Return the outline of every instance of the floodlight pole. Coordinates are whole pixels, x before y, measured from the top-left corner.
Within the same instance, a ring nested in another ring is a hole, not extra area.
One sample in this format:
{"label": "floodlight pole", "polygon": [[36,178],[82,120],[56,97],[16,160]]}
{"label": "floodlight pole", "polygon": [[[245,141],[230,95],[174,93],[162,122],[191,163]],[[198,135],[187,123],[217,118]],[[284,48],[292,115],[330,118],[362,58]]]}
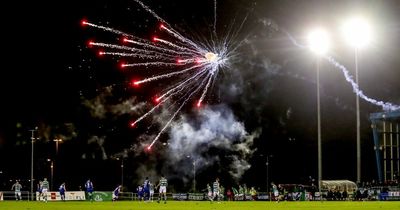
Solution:
{"label": "floodlight pole", "polygon": [[[359,96],[357,92],[356,95],[356,117],[357,125],[356,123],[357,135],[357,159],[357,182],[358,184],[361,183],[361,149],[360,130],[360,113],[359,100]],[[359,87],[358,68],[358,47],[355,47],[355,75],[356,83]]]}
{"label": "floodlight pole", "polygon": [[321,121],[320,98],[320,56],[318,56],[317,61],[317,112],[318,114],[317,119],[318,147],[318,186],[320,198],[322,199],[321,191],[322,183],[322,164],[321,137]]}
{"label": "floodlight pole", "polygon": [[34,142],[35,138],[34,137],[34,132],[38,129],[37,128],[29,130],[30,132],[31,130],[31,167],[30,184],[30,192],[32,202],[34,197],[33,194],[33,178],[34,162]]}
{"label": "floodlight pole", "polygon": [[[51,166],[52,171],[51,172],[53,177],[53,172],[53,171],[56,164],[57,159],[58,159],[59,143],[63,141],[61,138],[56,139],[58,138],[54,139],[53,138],[53,142],[55,142],[55,156],[53,161],[52,159]],[[52,185],[51,189],[53,189],[53,184],[52,182],[51,187]],[[53,183],[53,179],[53,178],[51,179]]]}
{"label": "floodlight pole", "polygon": [[53,182],[54,176],[54,160],[51,160],[50,165],[51,179],[50,186],[50,190],[53,190],[54,186],[53,187],[54,181]]}
{"label": "floodlight pole", "polygon": [[266,166],[266,174],[267,188],[267,192],[270,197],[270,193],[268,192],[270,192],[269,188],[270,190],[269,185],[269,155],[267,155]]}
{"label": "floodlight pole", "polygon": [[124,159],[125,158],[121,157],[121,186],[123,186],[124,178]]}
{"label": "floodlight pole", "polygon": [[196,191],[196,161],[194,158],[193,163],[193,193],[197,192]]}
{"label": "floodlight pole", "polygon": [[318,187],[321,200],[322,198],[321,194],[322,182],[322,157],[321,134],[321,119],[320,96],[320,72],[321,56],[326,52],[329,47],[327,36],[324,32],[320,30],[321,31],[315,31],[311,33],[309,39],[310,43],[310,47],[312,51],[317,54],[316,65],[316,70],[317,92],[317,137],[318,159]]}

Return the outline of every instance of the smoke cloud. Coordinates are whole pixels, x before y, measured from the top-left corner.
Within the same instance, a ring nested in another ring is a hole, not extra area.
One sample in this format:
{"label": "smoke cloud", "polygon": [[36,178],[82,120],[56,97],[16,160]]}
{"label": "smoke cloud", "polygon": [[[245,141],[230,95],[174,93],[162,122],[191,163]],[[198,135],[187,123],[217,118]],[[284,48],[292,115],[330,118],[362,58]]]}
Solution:
{"label": "smoke cloud", "polygon": [[[105,148],[104,149],[105,138],[104,136],[100,137],[96,136],[93,136],[88,139],[88,145],[94,145],[92,146],[96,148],[95,149],[92,153],[90,153],[92,159],[95,159],[97,154],[99,154],[103,160],[109,159],[108,158]],[[86,159],[88,154],[84,153],[82,156],[82,159]]]}
{"label": "smoke cloud", "polygon": [[[239,180],[246,170],[251,167],[248,161],[256,149],[251,148],[254,139],[260,135],[261,128],[250,134],[246,131],[244,124],[238,121],[229,107],[225,105],[219,105],[217,106],[209,106],[196,112],[196,117],[190,117],[184,116],[171,126],[168,155],[169,162],[173,163],[180,162],[190,157],[194,161],[198,170],[201,170],[218,163],[223,158],[230,158],[230,164],[228,167],[230,175],[235,179]],[[225,157],[221,157],[217,154],[213,155],[209,153],[210,149],[216,149],[223,152]],[[191,167],[180,167],[180,170],[186,170],[187,175],[191,173]]]}
{"label": "smoke cloud", "polygon": [[113,92],[112,94],[113,88],[108,86],[104,91],[99,94],[99,95],[92,99],[85,99],[82,104],[89,109],[91,116],[99,119],[103,119],[107,117],[107,114],[111,114],[113,116],[120,116],[126,114],[133,114],[142,113],[146,106],[146,102],[138,102],[136,97],[132,97],[119,103],[112,103],[107,99],[113,97]]}

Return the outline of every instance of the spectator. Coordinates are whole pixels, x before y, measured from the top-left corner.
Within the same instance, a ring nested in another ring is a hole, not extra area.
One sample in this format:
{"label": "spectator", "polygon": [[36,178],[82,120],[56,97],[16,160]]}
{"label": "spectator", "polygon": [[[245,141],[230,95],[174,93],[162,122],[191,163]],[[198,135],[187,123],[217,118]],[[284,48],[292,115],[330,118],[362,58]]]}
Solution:
{"label": "spectator", "polygon": [[347,190],[344,190],[342,193],[342,198],[343,200],[347,200],[348,199],[348,195]]}
{"label": "spectator", "polygon": [[237,197],[239,193],[237,189],[233,187],[232,188],[233,200],[237,200]]}
{"label": "spectator", "polygon": [[314,183],[311,184],[310,192],[310,196],[311,196],[310,200],[315,200],[315,193],[317,190],[317,189]]}
{"label": "spectator", "polygon": [[241,186],[243,185],[239,185],[239,193],[237,197],[237,200],[245,200],[243,199],[245,195],[245,191],[243,187]]}
{"label": "spectator", "polygon": [[233,192],[229,189],[228,189],[226,194],[227,194],[228,201],[233,201]]}
{"label": "spectator", "polygon": [[250,191],[250,195],[251,195],[253,201],[257,200],[257,192],[254,187],[251,187]]}

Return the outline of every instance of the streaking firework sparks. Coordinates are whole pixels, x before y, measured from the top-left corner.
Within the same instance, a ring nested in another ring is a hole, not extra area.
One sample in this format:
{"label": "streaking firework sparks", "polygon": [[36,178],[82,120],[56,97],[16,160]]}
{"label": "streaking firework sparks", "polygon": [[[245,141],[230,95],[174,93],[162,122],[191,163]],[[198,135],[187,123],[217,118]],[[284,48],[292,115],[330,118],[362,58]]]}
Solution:
{"label": "streaking firework sparks", "polygon": [[[86,20],[81,21],[81,26],[87,26],[113,33],[122,37],[123,44],[117,44],[89,41],[88,44],[91,47],[97,47],[103,49],[97,53],[100,56],[112,56],[130,58],[134,58],[135,62],[131,63],[120,63],[121,68],[145,68],[153,75],[140,80],[131,81],[133,86],[138,86],[144,84],[172,78],[176,79],[174,83],[159,94],[155,98],[156,105],[143,115],[130,124],[133,128],[141,121],[152,114],[158,109],[167,104],[177,104],[174,112],[151,143],[146,149],[150,150],[181,110],[189,101],[196,100],[196,106],[200,108],[205,98],[217,76],[220,69],[228,65],[229,60],[233,55],[236,48],[229,48],[230,40],[225,38],[223,42],[218,44],[212,40],[210,43],[197,43],[186,37],[174,29],[164,20],[138,0],[134,0],[138,3],[148,12],[161,22],[160,27],[161,36],[155,36],[150,40],[145,39],[108,27],[95,24]],[[160,73],[156,72],[161,69]]]}

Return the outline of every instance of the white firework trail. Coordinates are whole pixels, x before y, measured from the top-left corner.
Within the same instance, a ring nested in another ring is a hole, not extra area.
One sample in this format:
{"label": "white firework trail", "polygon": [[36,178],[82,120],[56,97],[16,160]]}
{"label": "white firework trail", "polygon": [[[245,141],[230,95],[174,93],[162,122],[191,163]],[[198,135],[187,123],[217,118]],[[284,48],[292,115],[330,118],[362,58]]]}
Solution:
{"label": "white firework trail", "polygon": [[[381,107],[385,111],[391,111],[400,110],[400,105],[398,105],[388,102],[381,101],[371,98],[364,94],[362,90],[360,90],[359,85],[353,80],[353,76],[350,73],[347,68],[335,60],[333,57],[329,56],[323,56],[324,59],[337,68],[341,70],[347,82],[351,84],[353,92],[361,98],[368,102]],[[307,46],[301,44],[297,42],[298,41],[285,30],[282,30],[288,37],[293,44],[298,47],[303,48],[307,48]]]}
{"label": "white firework trail", "polygon": [[[152,76],[131,82],[133,86],[137,86],[163,79],[164,80],[168,79],[173,81],[170,87],[162,91],[161,95],[156,95],[155,99],[156,105],[146,113],[130,124],[134,128],[138,123],[166,104],[178,104],[175,109],[173,114],[163,127],[155,138],[147,148],[149,150],[157,142],[161,135],[168,127],[183,107],[194,98],[198,96],[196,106],[200,107],[208,93],[212,82],[217,76],[220,69],[227,66],[229,61],[233,56],[238,46],[229,47],[235,43],[231,40],[235,37],[226,37],[219,42],[212,40],[208,43],[197,43],[179,33],[147,6],[138,0],[133,0],[160,22],[159,32],[163,35],[167,35],[167,39],[160,38],[155,36],[150,40],[145,39],[108,27],[99,25],[83,20],[80,24],[95,28],[122,36],[123,44],[106,43],[90,41],[89,46],[101,48],[103,50],[98,53],[101,56],[112,56],[130,58],[135,58],[133,63],[121,63],[119,67],[128,69],[131,68],[138,71],[144,68],[152,72]],[[215,34],[216,15],[215,13],[214,29]]]}
{"label": "white firework trail", "polygon": [[330,63],[334,65],[335,67],[341,69],[345,77],[346,81],[348,81],[352,86],[353,92],[355,93],[361,98],[370,103],[374,104],[378,106],[381,106],[384,111],[393,111],[398,110],[400,109],[400,105],[397,105],[389,102],[379,101],[375,99],[371,98],[370,98],[364,94],[362,90],[360,90],[358,84],[354,81],[352,76],[351,76],[349,71],[341,64],[337,62],[334,58],[328,56],[324,58]]}

